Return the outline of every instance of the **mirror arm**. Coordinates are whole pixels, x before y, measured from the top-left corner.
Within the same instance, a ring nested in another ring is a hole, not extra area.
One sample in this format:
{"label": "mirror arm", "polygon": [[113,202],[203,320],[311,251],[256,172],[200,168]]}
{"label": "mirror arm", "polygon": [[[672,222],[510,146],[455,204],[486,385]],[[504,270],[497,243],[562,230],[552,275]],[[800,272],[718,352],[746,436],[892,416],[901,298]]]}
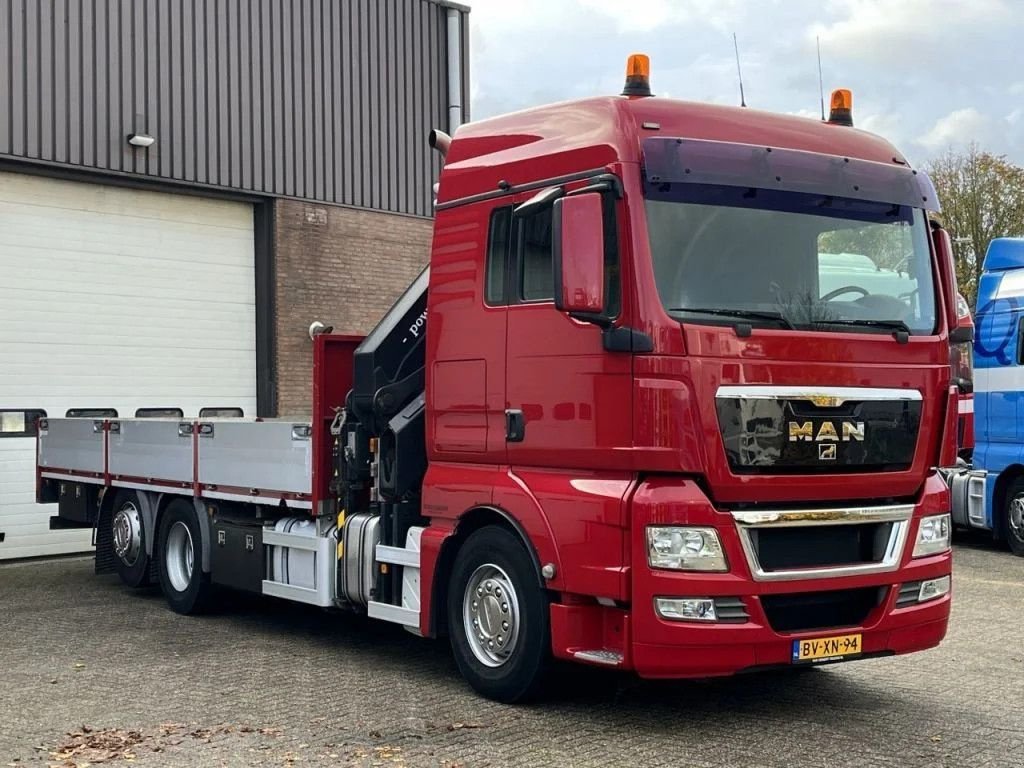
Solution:
{"label": "mirror arm", "polygon": [[950,331],[949,336],[949,341],[951,344],[964,343],[972,343],[974,340],[974,329],[967,326],[958,326]]}
{"label": "mirror arm", "polygon": [[567,314],[572,318],[579,321],[593,324],[603,329],[611,328],[614,320],[603,314],[576,312],[568,312]]}
{"label": "mirror arm", "polygon": [[515,219],[526,218],[535,215],[546,208],[554,204],[555,201],[565,196],[565,189],[563,186],[547,187],[530,198],[514,208],[512,214]]}
{"label": "mirror arm", "polygon": [[566,195],[570,196],[592,192],[605,192],[612,191],[615,195],[616,199],[622,199],[624,195],[623,185],[620,179],[616,175],[608,173],[599,175],[592,178],[586,186],[573,190]]}

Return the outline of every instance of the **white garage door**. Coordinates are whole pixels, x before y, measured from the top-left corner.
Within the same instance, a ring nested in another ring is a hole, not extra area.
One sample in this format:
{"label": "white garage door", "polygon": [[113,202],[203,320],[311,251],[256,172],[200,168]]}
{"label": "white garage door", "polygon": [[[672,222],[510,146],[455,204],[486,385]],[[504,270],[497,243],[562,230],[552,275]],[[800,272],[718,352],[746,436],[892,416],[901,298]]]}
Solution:
{"label": "white garage door", "polygon": [[[201,407],[240,406],[247,415],[255,415],[255,305],[252,207],[247,204],[89,184],[0,172],[0,409],[42,409],[50,416],[63,416],[71,408],[115,408],[120,416],[133,416],[137,408],[180,407],[186,415],[196,415]],[[57,507],[34,505],[34,438],[4,436],[0,435],[0,559],[79,551],[89,547],[89,531],[48,531],[48,520]]]}

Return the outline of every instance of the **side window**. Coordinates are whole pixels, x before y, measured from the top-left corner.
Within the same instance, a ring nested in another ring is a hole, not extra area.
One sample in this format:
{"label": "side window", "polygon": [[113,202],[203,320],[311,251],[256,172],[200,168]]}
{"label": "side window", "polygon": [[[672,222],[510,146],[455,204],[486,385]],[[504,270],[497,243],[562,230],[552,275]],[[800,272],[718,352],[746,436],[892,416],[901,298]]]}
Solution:
{"label": "side window", "polygon": [[138,408],[135,413],[135,418],[183,418],[183,409],[175,407],[166,408],[153,407],[151,408]]}
{"label": "side window", "polygon": [[550,206],[528,218],[520,220],[517,232],[520,273],[519,298],[524,301],[541,301],[553,299],[554,281],[552,247],[552,222],[553,212]]}
{"label": "side window", "polygon": [[42,409],[24,409],[20,410],[4,409],[0,411],[0,438],[17,437],[28,437],[36,435],[37,422],[41,418],[46,417],[46,411]]}
{"label": "side window", "polygon": [[494,306],[507,304],[505,286],[509,249],[512,214],[512,207],[497,208],[491,213],[485,269],[485,303]]}
{"label": "side window", "polygon": [[[512,219],[512,206],[493,210],[490,219],[485,268],[485,300],[488,305],[495,306],[510,303],[551,301],[556,280],[553,269],[553,209],[549,207],[528,218]],[[611,318],[618,317],[621,307],[621,287],[616,206],[615,198],[607,194],[604,198],[604,249],[606,313]]]}
{"label": "side window", "polygon": [[67,418],[115,418],[119,415],[117,409],[111,408],[73,408],[67,410],[65,414]]}
{"label": "side window", "polygon": [[240,418],[244,417],[244,412],[242,408],[238,407],[204,407],[199,410],[199,418]]}

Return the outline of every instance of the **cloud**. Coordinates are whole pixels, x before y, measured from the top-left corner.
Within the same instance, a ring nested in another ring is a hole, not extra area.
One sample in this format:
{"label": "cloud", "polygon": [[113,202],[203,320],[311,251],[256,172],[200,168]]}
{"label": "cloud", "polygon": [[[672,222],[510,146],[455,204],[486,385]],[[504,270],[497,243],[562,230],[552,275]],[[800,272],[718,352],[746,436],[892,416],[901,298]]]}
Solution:
{"label": "cloud", "polygon": [[835,21],[815,24],[809,28],[808,38],[820,37],[823,47],[832,55],[844,58],[869,60],[875,63],[905,63],[916,58],[920,62],[922,53],[949,55],[957,49],[946,44],[964,40],[977,28],[990,28],[1014,17],[1009,0],[899,0],[843,0],[832,5],[841,14]]}
{"label": "cloud", "polygon": [[620,0],[580,0],[581,6],[585,9],[599,12],[615,20],[619,29],[625,32],[652,32],[670,25],[676,25],[696,21],[723,29],[728,27],[728,20],[747,3],[742,0],[692,0],[683,4],[675,0],[631,0],[627,2]]}
{"label": "cloud", "polygon": [[1024,94],[1019,43],[1024,37],[1024,0],[736,0],[463,0],[471,5],[472,115],[476,119],[554,101],[620,92],[626,55],[639,51],[652,56],[652,88],[657,95],[696,101],[739,103],[732,35],[738,36],[747,104],[760,109],[817,117],[819,105],[815,36],[821,36],[825,92],[840,86],[854,90],[854,124],[889,139],[917,165],[937,151],[974,139],[983,150],[1007,154],[1011,160],[1024,165],[1024,116],[1018,110]]}
{"label": "cloud", "polygon": [[869,132],[885,137],[894,142],[902,133],[901,121],[899,116],[889,111],[866,113],[856,121],[857,127]]}
{"label": "cloud", "polygon": [[932,152],[937,152],[950,148],[961,148],[965,145],[974,142],[981,144],[981,140],[989,132],[992,120],[973,107],[955,110],[937,120],[929,131],[917,139],[917,143]]}

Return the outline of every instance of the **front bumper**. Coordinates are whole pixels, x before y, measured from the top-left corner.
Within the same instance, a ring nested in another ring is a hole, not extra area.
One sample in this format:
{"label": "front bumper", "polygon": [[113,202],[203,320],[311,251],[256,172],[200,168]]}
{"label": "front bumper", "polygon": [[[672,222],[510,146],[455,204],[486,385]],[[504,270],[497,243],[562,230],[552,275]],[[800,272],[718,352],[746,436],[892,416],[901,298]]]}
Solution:
{"label": "front bumper", "polygon": [[[704,626],[679,622],[662,622],[673,625],[662,627],[647,641],[635,637],[632,643],[631,665],[642,677],[661,678],[709,677],[729,675],[759,668],[791,665],[793,642],[807,638],[821,638],[858,632],[862,634],[862,653],[849,659],[908,653],[935,647],[946,635],[950,606],[950,595],[904,609],[893,607],[899,587],[895,587],[869,620],[859,627],[845,627],[788,633],[776,632],[768,626],[763,613],[753,609],[750,623]],[[748,604],[760,605],[753,597]]]}
{"label": "front bumper", "polygon": [[[862,657],[908,653],[936,646],[945,635],[950,609],[950,594],[922,603],[897,605],[901,585],[950,575],[952,560],[950,552],[915,559],[911,556],[920,517],[949,510],[949,494],[943,481],[934,474],[915,503],[904,542],[891,567],[883,572],[846,574],[791,580],[767,580],[756,578],[731,515],[715,510],[694,482],[671,480],[645,482],[633,498],[632,597],[628,620],[629,640],[623,662],[644,677],[702,677],[727,675],[754,668],[791,664],[794,640],[858,633],[862,634]],[[647,565],[644,537],[640,534],[647,525],[715,525],[731,568],[728,573],[687,573],[651,569]],[[840,624],[797,631],[779,631],[773,627],[764,603],[773,596],[877,589],[877,602],[857,624]],[[654,598],[659,597],[740,598],[748,616],[738,623],[673,621],[660,618],[654,611]]]}

